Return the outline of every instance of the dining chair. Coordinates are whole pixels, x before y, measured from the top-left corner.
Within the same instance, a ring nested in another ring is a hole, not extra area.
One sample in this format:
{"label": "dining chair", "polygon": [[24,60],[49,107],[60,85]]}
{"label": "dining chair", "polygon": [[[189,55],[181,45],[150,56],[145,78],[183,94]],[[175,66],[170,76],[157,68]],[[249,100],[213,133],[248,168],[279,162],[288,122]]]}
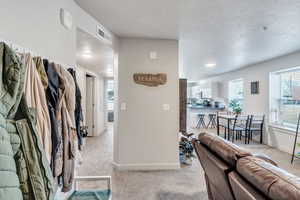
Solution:
{"label": "dining chair", "polygon": [[232,141],[233,143],[235,137],[237,141],[239,139],[241,140],[243,135],[245,138],[245,144],[249,143],[249,125],[251,117],[252,116],[246,115],[236,115],[236,116],[232,125],[230,125],[229,129],[229,133],[231,137]]}
{"label": "dining chair", "polygon": [[253,132],[259,132],[260,134],[260,142],[262,145],[263,141],[263,131],[264,127],[265,115],[252,115],[249,126],[249,140],[251,139],[252,141],[253,136]]}
{"label": "dining chair", "polygon": [[251,115],[244,115],[240,121],[240,122],[237,126],[239,130],[237,134],[238,134],[237,138],[241,140],[242,139],[242,135],[245,139],[245,144],[249,144],[250,136],[249,129],[251,121],[253,116]]}
{"label": "dining chair", "polygon": [[223,127],[224,129],[224,139],[228,138],[227,137],[227,135],[228,125],[227,120],[218,118],[218,116],[223,115],[225,116],[230,114],[229,113],[228,111],[220,111],[218,112],[217,113],[217,125],[218,127],[216,128]]}

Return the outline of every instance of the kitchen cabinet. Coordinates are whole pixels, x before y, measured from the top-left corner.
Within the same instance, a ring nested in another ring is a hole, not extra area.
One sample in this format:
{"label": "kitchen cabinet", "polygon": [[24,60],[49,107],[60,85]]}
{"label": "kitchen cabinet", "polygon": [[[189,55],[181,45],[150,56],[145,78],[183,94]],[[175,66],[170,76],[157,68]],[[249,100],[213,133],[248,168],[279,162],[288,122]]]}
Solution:
{"label": "kitchen cabinet", "polygon": [[220,83],[218,82],[209,81],[205,81],[205,82],[202,81],[200,82],[195,83],[195,85],[191,86],[191,98],[214,98],[212,99],[217,98],[219,97],[219,93]]}

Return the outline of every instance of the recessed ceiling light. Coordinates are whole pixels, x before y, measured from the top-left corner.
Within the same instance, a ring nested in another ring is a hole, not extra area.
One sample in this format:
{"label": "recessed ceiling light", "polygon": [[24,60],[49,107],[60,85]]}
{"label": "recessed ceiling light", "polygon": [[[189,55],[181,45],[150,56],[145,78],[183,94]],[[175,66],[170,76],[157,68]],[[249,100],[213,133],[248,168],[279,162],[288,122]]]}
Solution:
{"label": "recessed ceiling light", "polygon": [[92,52],[90,48],[89,47],[85,47],[82,52],[86,54],[91,54]]}
{"label": "recessed ceiling light", "polygon": [[88,58],[92,58],[92,55],[87,53],[85,53],[81,55],[83,56],[81,57]]}
{"label": "recessed ceiling light", "polygon": [[205,66],[209,68],[215,67],[216,65],[216,63],[207,63]]}

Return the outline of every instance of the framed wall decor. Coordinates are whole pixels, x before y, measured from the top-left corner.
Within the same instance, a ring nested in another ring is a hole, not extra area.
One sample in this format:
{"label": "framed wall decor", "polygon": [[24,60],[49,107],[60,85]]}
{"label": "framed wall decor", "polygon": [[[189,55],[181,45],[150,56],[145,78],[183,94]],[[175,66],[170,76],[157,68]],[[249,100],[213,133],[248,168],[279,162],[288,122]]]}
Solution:
{"label": "framed wall decor", "polygon": [[133,76],[134,81],[135,83],[151,87],[157,87],[157,86],[166,84],[167,80],[167,74],[164,73],[152,74],[139,73],[135,73]]}
{"label": "framed wall decor", "polygon": [[251,94],[259,94],[259,81],[253,81],[255,82],[251,82]]}

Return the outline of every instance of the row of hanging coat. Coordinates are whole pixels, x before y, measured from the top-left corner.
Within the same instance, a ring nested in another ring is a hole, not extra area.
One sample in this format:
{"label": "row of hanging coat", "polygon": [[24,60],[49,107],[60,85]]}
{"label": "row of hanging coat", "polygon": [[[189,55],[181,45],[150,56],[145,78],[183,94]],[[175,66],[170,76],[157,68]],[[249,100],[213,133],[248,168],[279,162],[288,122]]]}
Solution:
{"label": "row of hanging coat", "polygon": [[[71,190],[74,174],[75,159],[81,144],[82,138],[80,131],[80,122],[82,119],[81,102],[81,96],[80,91],[76,82],[76,75],[74,69],[68,69],[40,57],[33,57],[28,53],[19,54],[13,51],[9,46],[4,43],[0,43],[0,67],[2,73],[0,97],[0,125],[3,129],[0,129],[0,150],[0,173],[1,177],[5,177],[4,181],[11,180],[5,183],[0,179],[0,199],[31,200],[49,200],[53,199],[57,184],[62,185],[62,191],[65,192]],[[9,156],[9,165],[5,165],[1,155]],[[9,143],[6,139],[10,136]]]}

